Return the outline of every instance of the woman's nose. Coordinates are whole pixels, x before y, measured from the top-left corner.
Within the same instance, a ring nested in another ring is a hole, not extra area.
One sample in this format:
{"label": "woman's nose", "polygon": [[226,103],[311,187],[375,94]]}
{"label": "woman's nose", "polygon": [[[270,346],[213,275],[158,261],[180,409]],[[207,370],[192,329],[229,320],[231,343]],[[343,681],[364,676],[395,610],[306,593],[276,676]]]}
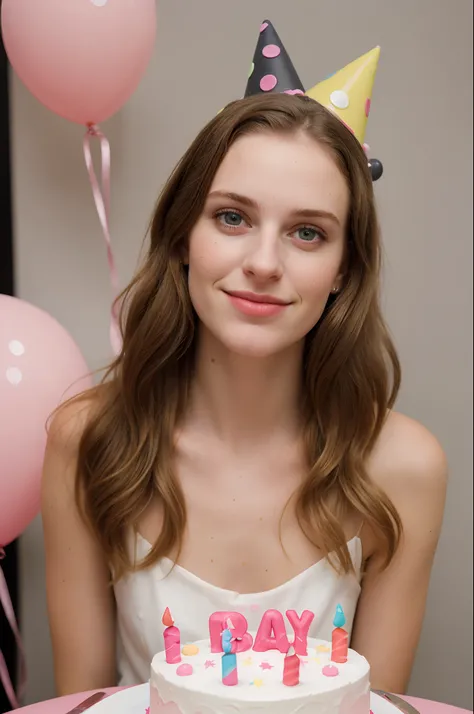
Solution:
{"label": "woman's nose", "polygon": [[278,280],[282,274],[281,245],[278,237],[273,233],[268,232],[265,234],[253,235],[251,241],[248,252],[245,257],[243,268],[245,274],[258,280],[267,281]]}

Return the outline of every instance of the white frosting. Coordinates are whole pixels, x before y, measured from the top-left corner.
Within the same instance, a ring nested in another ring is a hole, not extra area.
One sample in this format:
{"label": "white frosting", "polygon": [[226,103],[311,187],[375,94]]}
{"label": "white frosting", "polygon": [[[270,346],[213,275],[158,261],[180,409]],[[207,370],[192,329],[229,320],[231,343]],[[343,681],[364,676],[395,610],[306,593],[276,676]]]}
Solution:
{"label": "white frosting", "polygon": [[308,639],[308,656],[301,657],[300,684],[291,688],[282,684],[284,655],[276,650],[261,653],[251,650],[237,654],[237,663],[239,682],[237,686],[225,686],[221,680],[221,653],[211,653],[209,640],[203,640],[195,643],[199,650],[198,654],[189,656],[182,655],[182,664],[191,664],[194,672],[188,676],[180,676],[177,672],[179,666],[166,663],[164,653],[157,654],[153,659],[151,667],[150,714],[369,714],[370,685],[369,680],[370,668],[366,659],[350,649],[347,663],[334,665],[340,670],[338,676],[330,677],[323,675],[324,666],[330,664],[330,644],[322,640]]}

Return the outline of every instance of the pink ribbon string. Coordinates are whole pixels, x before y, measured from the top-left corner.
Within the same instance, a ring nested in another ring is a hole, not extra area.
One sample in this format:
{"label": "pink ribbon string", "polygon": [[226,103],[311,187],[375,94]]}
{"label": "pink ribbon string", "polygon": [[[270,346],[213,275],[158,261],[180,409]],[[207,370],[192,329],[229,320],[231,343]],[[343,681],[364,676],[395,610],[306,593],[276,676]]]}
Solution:
{"label": "pink ribbon string", "polygon": [[[15,638],[18,649],[19,657],[19,676],[18,693],[15,693],[11,680],[4,656],[0,647],[0,680],[13,709],[19,709],[19,703],[23,697],[26,684],[26,660],[23,646],[8,588],[2,568],[0,566],[0,603],[5,613],[6,618],[11,628]],[[0,545],[0,561],[5,557],[5,552]]]}
{"label": "pink ribbon string", "polygon": [[[96,125],[90,125],[84,137],[83,145],[84,155],[96,208],[103,232],[106,245],[110,280],[114,296],[114,300],[111,310],[110,333],[110,340],[113,351],[117,356],[120,352],[122,347],[122,339],[119,324],[119,311],[115,300],[119,293],[119,280],[112,248],[110,229],[110,143]],[[101,160],[101,181],[99,182],[94,168],[91,149],[91,138],[97,138],[100,142]]]}

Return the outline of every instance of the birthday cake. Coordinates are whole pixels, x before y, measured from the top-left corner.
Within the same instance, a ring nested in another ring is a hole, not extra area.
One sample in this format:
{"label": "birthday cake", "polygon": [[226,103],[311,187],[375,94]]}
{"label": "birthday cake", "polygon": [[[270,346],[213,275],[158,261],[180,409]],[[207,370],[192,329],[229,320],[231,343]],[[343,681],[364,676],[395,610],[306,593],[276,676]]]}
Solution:
{"label": "birthday cake", "polygon": [[300,616],[294,611],[287,611],[286,621],[280,612],[271,609],[264,614],[258,630],[255,634],[248,633],[246,618],[239,613],[220,612],[212,614],[209,621],[209,638],[181,646],[179,629],[174,624],[168,610],[163,618],[166,628],[164,633],[165,650],[154,657],[151,666],[150,693],[150,714],[285,714],[369,714],[370,685],[369,680],[370,668],[366,659],[349,648],[347,632],[340,625],[345,622],[342,610],[338,605],[331,642],[306,637],[315,614],[305,610]]}

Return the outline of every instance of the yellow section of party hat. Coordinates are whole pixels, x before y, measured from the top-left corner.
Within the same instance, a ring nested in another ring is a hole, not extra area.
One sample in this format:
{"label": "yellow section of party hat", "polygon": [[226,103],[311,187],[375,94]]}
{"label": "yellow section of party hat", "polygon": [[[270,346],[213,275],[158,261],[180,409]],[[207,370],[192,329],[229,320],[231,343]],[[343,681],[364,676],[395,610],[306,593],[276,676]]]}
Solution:
{"label": "yellow section of party hat", "polygon": [[369,114],[374,81],[380,55],[380,47],[376,47],[342,69],[316,85],[305,93],[310,97],[326,107],[338,116],[353,132],[362,145],[364,141],[367,119]]}

